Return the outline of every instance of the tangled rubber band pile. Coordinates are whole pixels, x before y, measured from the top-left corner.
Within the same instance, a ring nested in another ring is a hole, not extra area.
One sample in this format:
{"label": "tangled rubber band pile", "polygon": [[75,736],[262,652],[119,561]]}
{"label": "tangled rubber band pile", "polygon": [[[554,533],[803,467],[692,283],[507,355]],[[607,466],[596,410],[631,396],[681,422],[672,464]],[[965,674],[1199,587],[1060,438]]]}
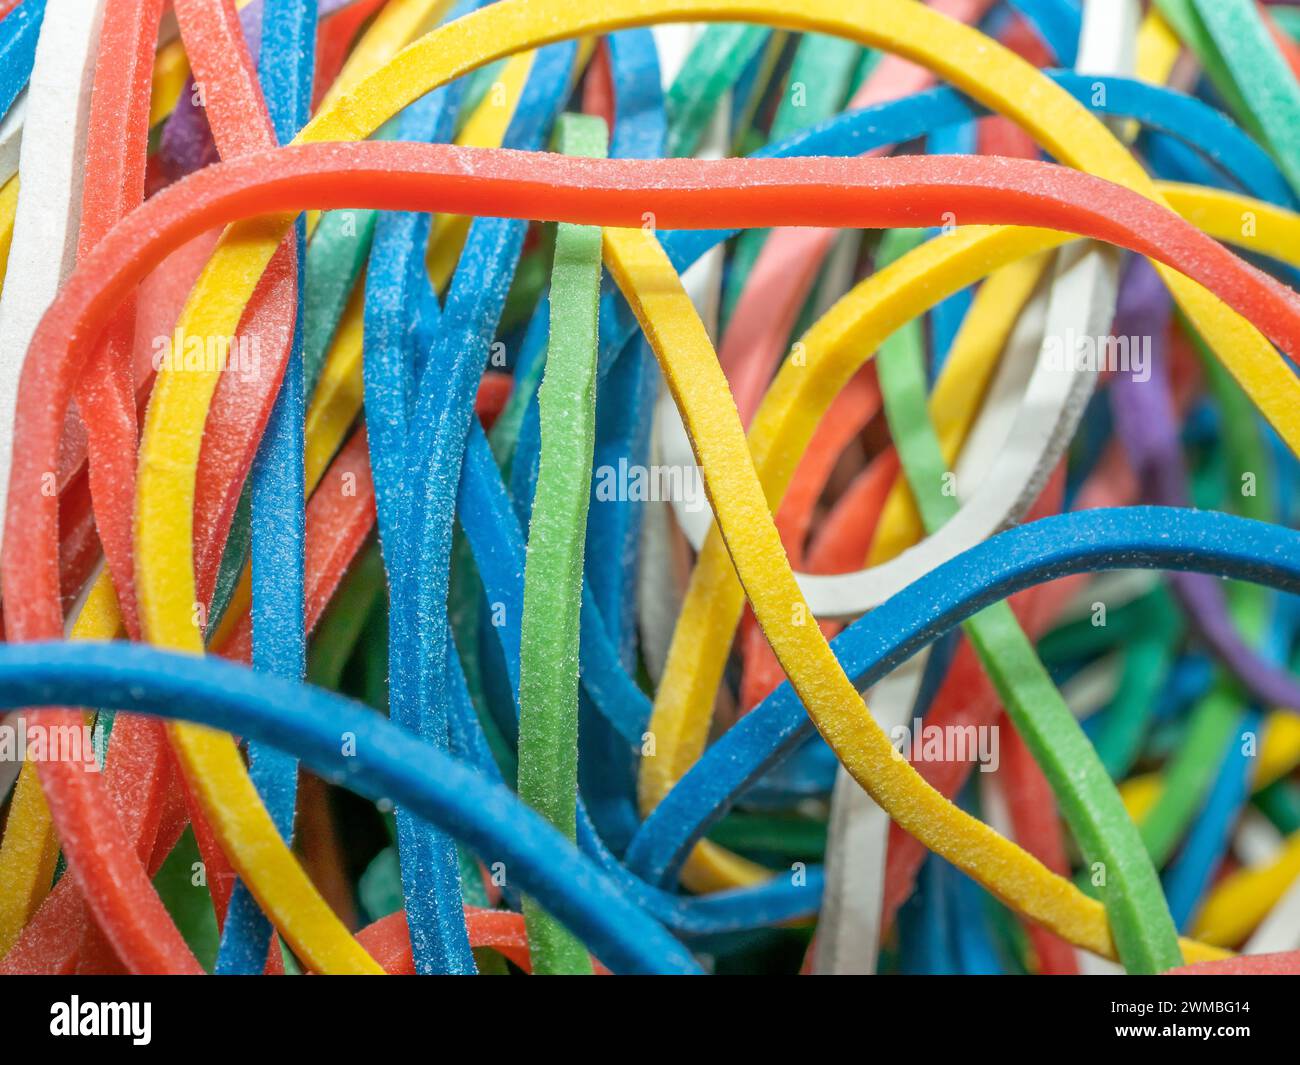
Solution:
{"label": "tangled rubber band pile", "polygon": [[8,492],[2,552],[0,973],[630,973],[1300,972],[1300,573],[1300,298],[1300,7],[1243,0],[600,0],[0,0],[0,492]]}

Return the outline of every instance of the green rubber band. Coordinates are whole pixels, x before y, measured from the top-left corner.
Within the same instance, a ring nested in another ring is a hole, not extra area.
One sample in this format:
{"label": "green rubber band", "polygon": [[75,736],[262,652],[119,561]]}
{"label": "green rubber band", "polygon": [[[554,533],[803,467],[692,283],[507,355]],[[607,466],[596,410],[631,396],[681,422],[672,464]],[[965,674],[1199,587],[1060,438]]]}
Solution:
{"label": "green rubber band", "polygon": [[1147,617],[1145,601],[1153,592],[1113,607],[1108,605],[1104,624],[1095,624],[1090,615],[1071,620],[1050,630],[1038,641],[1038,653],[1041,661],[1050,668],[1088,660],[1128,644],[1132,640],[1138,638]]}
{"label": "green rubber band", "polygon": [[160,867],[153,881],[163,903],[184,939],[205,971],[210,973],[214,970],[219,944],[219,934],[211,895],[204,884],[194,884],[196,869],[200,868],[202,860],[192,829],[187,827]]}
{"label": "green rubber band", "polygon": [[[840,111],[850,91],[850,84],[864,50],[851,41],[818,34],[806,34],[795,52],[785,90],[773,121],[769,137],[773,141],[782,141]],[[743,232],[737,240],[734,253],[728,269],[721,310],[722,322],[729,321],[770,230],[754,229]]]}
{"label": "green rubber band", "polygon": [[721,23],[710,25],[690,52],[680,73],[671,86],[665,100],[668,125],[666,156],[680,157],[693,155],[722,95],[734,84],[748,63],[765,44],[771,32],[768,27],[746,24]]}
{"label": "green rubber band", "polygon": [[1163,784],[1158,798],[1137,828],[1146,849],[1157,868],[1165,865],[1206,797],[1216,775],[1226,746],[1240,718],[1240,698],[1234,688],[1221,680],[1192,710],[1188,729],[1174,759],[1165,769]]}
{"label": "green rubber band", "polygon": [[[1223,370],[1200,335],[1180,317],[1199,358],[1207,387],[1220,411],[1220,446],[1216,456],[1223,465],[1220,474],[1221,497],[1216,507],[1259,521],[1272,521],[1276,512],[1271,472],[1273,464],[1263,436],[1264,429],[1251,402],[1233,378]],[[1229,607],[1237,626],[1247,640],[1257,642],[1265,636],[1273,593],[1264,587],[1244,582],[1228,582],[1226,588]]]}
{"label": "green rubber band", "polygon": [[[1091,870],[1105,873],[1100,895],[1107,911],[1120,960],[1130,972],[1155,973],[1182,964],[1181,950],[1156,871],[1106,769],[1045,670],[1007,602],[1003,601],[976,614],[962,625],[1013,722],[1049,780],[1061,810]],[[927,407],[923,339],[919,323],[914,321],[893,334],[882,346],[876,359],[883,404],[898,456],[926,530],[932,533],[957,513],[960,503],[947,487],[951,480]],[[921,239],[916,233],[891,235],[882,243],[880,258],[885,262],[899,253],[900,244]]]}
{"label": "green rubber band", "polygon": [[251,546],[251,483],[246,480],[240,495],[223,550],[209,610],[207,634],[211,635],[216,632],[229,606],[248,559]]}
{"label": "green rubber band", "polygon": [[1231,113],[1246,130],[1258,139],[1262,139],[1262,130],[1228,70],[1225,60],[1193,5],[1193,0],[1154,0],[1154,4],[1181,42],[1195,55],[1207,77]]}
{"label": "green rubber band", "polygon": [[383,592],[385,579],[381,556],[377,545],[372,543],[359,554],[344,577],[316,628],[309,648],[306,675],[308,683],[332,690],[339,686],[343,671],[360,638],[367,618]]}
{"label": "green rubber band", "polygon": [[1292,780],[1280,779],[1270,784],[1255,795],[1253,801],[1256,806],[1284,836],[1300,830],[1300,789]]}
{"label": "green rubber band", "polygon": [[[602,241],[599,226],[558,225],[550,297],[550,335],[543,379],[538,393],[540,436],[539,469],[527,547],[521,639],[518,793],[522,798],[572,840],[576,838],[579,625],[583,574],[583,561],[594,451],[599,303]],[[534,971],[539,974],[590,974],[590,958],[580,941],[527,898],[523,906]],[[557,149],[563,154],[600,159],[607,154],[607,129],[602,119],[564,114],[557,125]]]}
{"label": "green rubber band", "polygon": [[772,30],[762,52],[760,67],[742,107],[733,113],[733,122],[731,132],[731,154],[736,157],[747,153],[741,150],[747,144],[752,142],[752,134],[756,132],[755,121],[765,100],[771,90],[771,82],[790,36],[786,30]]}
{"label": "green rubber band", "polygon": [[366,704],[383,713],[388,713],[388,605],[386,596],[376,602],[364,626],[356,658],[360,671],[358,688],[356,693]]}
{"label": "green rubber band", "polygon": [[827,840],[827,827],[825,821],[817,821],[802,817],[759,814],[733,811],[711,828],[708,834],[710,840],[728,849],[752,855],[761,854],[808,861],[823,861]]}
{"label": "green rubber band", "polygon": [[323,215],[307,246],[305,261],[305,275],[309,280],[304,288],[302,329],[305,396],[313,394],[338,325],[368,255],[377,218],[376,211],[347,209],[328,212]]}
{"label": "green rubber band", "polygon": [[509,60],[501,59],[480,68],[466,76],[466,85],[457,116],[455,127],[456,135],[460,134],[478,107],[499,80]]}
{"label": "green rubber band", "polygon": [[461,530],[456,528],[453,540],[448,601],[448,610],[454,641],[458,649],[469,695],[490,752],[504,780],[512,780],[517,778],[517,759],[513,744],[507,740],[492,713],[485,688],[481,658],[477,652],[484,601],[484,592],[469,543]]}
{"label": "green rubber band", "polygon": [[1171,598],[1162,587],[1139,600],[1139,623],[1132,640],[1126,645],[1119,689],[1092,741],[1098,756],[1112,778],[1116,781],[1127,776],[1140,754],[1158,695],[1174,660],[1184,629],[1181,618]]}
{"label": "green rubber band", "polygon": [[521,427],[529,405],[536,393],[542,378],[546,361],[544,353],[540,358],[534,359],[529,367],[516,369],[513,384],[505,405],[487,435],[494,457],[504,476],[508,478]]}
{"label": "green rubber band", "polygon": [[1300,86],[1279,51],[1252,0],[1192,0],[1196,10],[1218,49],[1234,82],[1293,189],[1300,192]]}
{"label": "green rubber band", "polygon": [[1277,26],[1290,37],[1295,40],[1300,40],[1300,7],[1292,6],[1276,6],[1271,9],[1270,14]]}
{"label": "green rubber band", "polygon": [[524,254],[521,258],[507,296],[498,330],[499,334],[505,334],[526,323],[535,311],[540,297],[545,288],[551,269],[549,248],[543,246]]}

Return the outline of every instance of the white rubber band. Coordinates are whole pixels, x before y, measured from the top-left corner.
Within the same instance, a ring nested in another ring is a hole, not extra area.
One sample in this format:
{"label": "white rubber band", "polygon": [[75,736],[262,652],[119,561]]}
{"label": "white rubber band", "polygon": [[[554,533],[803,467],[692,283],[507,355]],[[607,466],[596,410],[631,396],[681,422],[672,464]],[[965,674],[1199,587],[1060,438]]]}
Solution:
{"label": "white rubber band", "polygon": [[4,186],[18,171],[26,109],[27,90],[25,88],[15,99],[8,112],[0,123],[0,187]]}
{"label": "white rubber band", "polygon": [[40,32],[27,97],[27,115],[19,162],[20,185],[6,284],[0,300],[0,498],[7,498],[18,382],[29,342],[40,320],[75,263],[80,216],[84,152],[95,60],[105,0],[49,0]]}

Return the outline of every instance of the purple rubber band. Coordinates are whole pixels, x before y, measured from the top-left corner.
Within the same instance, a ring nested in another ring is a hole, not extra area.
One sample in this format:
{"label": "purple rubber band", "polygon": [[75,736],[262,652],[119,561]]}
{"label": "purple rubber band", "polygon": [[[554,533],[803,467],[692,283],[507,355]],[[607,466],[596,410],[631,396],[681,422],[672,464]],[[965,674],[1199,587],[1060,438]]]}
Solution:
{"label": "purple rubber band", "polygon": [[[1140,382],[1132,373],[1116,372],[1110,380],[1110,401],[1116,427],[1138,480],[1144,501],[1183,507],[1190,505],[1186,474],[1168,376],[1166,337],[1172,303],[1163,282],[1145,258],[1135,258],[1128,269],[1118,304],[1114,328],[1116,336],[1151,338],[1150,379]],[[1300,683],[1280,668],[1264,660],[1243,640],[1229,613],[1221,585],[1214,577],[1177,571],[1168,575],[1176,596],[1193,627],[1222,665],[1228,669],[1263,706],[1300,709]]]}
{"label": "purple rubber band", "polygon": [[[175,181],[218,160],[219,156],[203,109],[194,103],[194,80],[192,76],[186,81],[175,108],[164,124],[159,144],[158,162],[169,181]],[[253,0],[239,12],[241,27],[251,55],[255,58],[260,50],[262,17],[262,0]],[[318,20],[322,20],[353,4],[357,0],[318,0]]]}

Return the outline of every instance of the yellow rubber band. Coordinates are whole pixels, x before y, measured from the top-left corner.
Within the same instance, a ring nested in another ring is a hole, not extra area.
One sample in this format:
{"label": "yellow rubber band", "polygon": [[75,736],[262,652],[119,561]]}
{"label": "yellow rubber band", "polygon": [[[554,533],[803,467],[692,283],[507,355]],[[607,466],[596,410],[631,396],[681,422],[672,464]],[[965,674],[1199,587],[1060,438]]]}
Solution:
{"label": "yellow rubber band", "polygon": [[[776,508],[814,429],[835,395],[889,334],[945,296],[977,280],[991,269],[1067,242],[1068,235],[1043,230],[969,227],[928,242],[863,282],[836,304],[803,338],[804,360],[783,365],[754,421],[749,437],[755,465],[772,506]],[[657,756],[641,761],[641,799],[643,811],[651,809],[698,758],[707,739],[713,699],[744,599],[714,528],[701,551],[683,607],[657,697],[650,729],[656,736]],[[1286,260],[1297,255],[1300,217],[1245,197],[1165,184],[1174,207],[1197,211],[1197,220],[1210,234]],[[731,886],[716,867],[707,872],[703,863],[720,861],[716,847],[698,848],[686,872],[688,885],[707,883]],[[1297,384],[1285,364],[1270,350],[1265,371],[1271,388],[1294,392]],[[1242,215],[1253,215],[1257,223],[1243,232]]]}
{"label": "yellow rubber band", "polygon": [[[709,338],[658,240],[641,230],[605,229],[606,262],[655,351],[689,433],[697,461],[706,471],[706,485],[722,536],[710,535],[710,543],[723,540],[762,628],[814,722],[859,784],[906,830],[980,882],[1013,907],[1075,943],[1104,956],[1113,956],[1113,945],[1103,907],[983,823],[953,805],[922,779],[865,711],[860,696],[840,667],[801,596],[771,516],[771,509],[754,470],[741,424]],[[1188,957],[1205,957],[1203,945],[1187,944]]]}
{"label": "yellow rubber band", "polygon": [[1138,77],[1153,84],[1162,85],[1167,82],[1182,49],[1181,43],[1172,29],[1157,9],[1153,7],[1145,16],[1140,26],[1137,39],[1137,68]]}
{"label": "yellow rubber band", "polygon": [[1153,772],[1129,778],[1118,785],[1121,798],[1130,816],[1139,825],[1155,805],[1163,789],[1163,773]]}
{"label": "yellow rubber band", "polygon": [[[1154,187],[1136,162],[1090,113],[1025,62],[984,36],[907,0],[875,0],[866,26],[857,7],[822,1],[792,11],[783,0],[611,0],[597,13],[554,0],[504,0],[426,35],[315,117],[298,141],[360,140],[423,93],[489,62],[554,41],[661,22],[707,19],[762,22],[795,30],[835,34],[892,51],[930,67],[981,102],[1021,123],[1057,157],[1159,198]],[[147,637],[163,646],[199,653],[203,649],[193,612],[192,505],[201,432],[216,381],[214,374],[162,372],[146,416],[137,501],[137,553],[142,619]],[[358,948],[322,902],[278,838],[251,786],[231,740],[192,727],[176,726],[184,766],[233,862],[287,940],[314,968],[357,957]],[[1288,443],[1300,441],[1293,382],[1261,334],[1199,287],[1176,275],[1167,281],[1185,311]],[[188,335],[235,335],[245,305],[292,216],[246,221],[228,231],[194,288],[180,323]],[[1058,930],[1105,953],[1111,942],[1099,904],[1083,898],[1082,906],[1067,905]],[[854,718],[863,717],[860,701],[822,641],[807,661],[824,672],[815,693],[834,700],[832,715],[847,711],[843,688],[852,695]],[[885,776],[878,783],[882,796],[895,783],[909,821],[936,798],[935,816],[966,818],[939,796],[918,791],[919,778]],[[970,256],[1011,244],[1003,263],[1059,243],[1062,237],[1026,230],[1009,239],[985,229]],[[867,733],[865,743],[852,745],[846,733],[842,755],[866,772],[891,750],[886,739]],[[754,440],[773,437],[781,419],[773,414],[800,389],[787,386],[765,403]],[[1056,878],[1028,902],[1044,911],[1052,900],[1074,903],[1078,891]],[[731,583],[730,564],[716,537],[711,565]],[[835,394],[833,375],[807,374],[820,380],[811,393]],[[743,469],[712,468],[714,482],[748,470],[747,455]],[[790,474],[763,479],[777,497]],[[788,568],[773,579],[798,595]],[[1002,840],[1008,857],[1020,852]]]}
{"label": "yellow rubber band", "polygon": [[[500,78],[472,113],[456,139],[456,143],[463,146],[496,148],[502,145],[533,65],[535,53],[530,52],[512,57],[502,70]],[[436,291],[444,291],[454,271],[473,219],[468,216],[441,214],[433,219],[426,260],[430,279]]]}
{"label": "yellow rubber band", "polygon": [[181,41],[177,39],[159,49],[155,61],[152,81],[149,125],[151,129],[161,123],[173,112],[179,101],[190,72],[188,61]]}
{"label": "yellow rubber band", "polygon": [[14,223],[17,206],[19,186],[19,177],[15,174],[0,190],[0,292],[3,291],[5,274],[12,242]]}
{"label": "yellow rubber band", "polygon": [[1265,719],[1252,785],[1255,790],[1260,790],[1289,773],[1300,763],[1300,717],[1293,712],[1284,710],[1274,710]]}
{"label": "yellow rubber band", "polygon": [[1241,942],[1255,929],[1300,875],[1300,831],[1288,837],[1280,853],[1268,865],[1240,869],[1226,877],[1211,892],[1195,924],[1195,935],[1209,943],[1228,946]]}

